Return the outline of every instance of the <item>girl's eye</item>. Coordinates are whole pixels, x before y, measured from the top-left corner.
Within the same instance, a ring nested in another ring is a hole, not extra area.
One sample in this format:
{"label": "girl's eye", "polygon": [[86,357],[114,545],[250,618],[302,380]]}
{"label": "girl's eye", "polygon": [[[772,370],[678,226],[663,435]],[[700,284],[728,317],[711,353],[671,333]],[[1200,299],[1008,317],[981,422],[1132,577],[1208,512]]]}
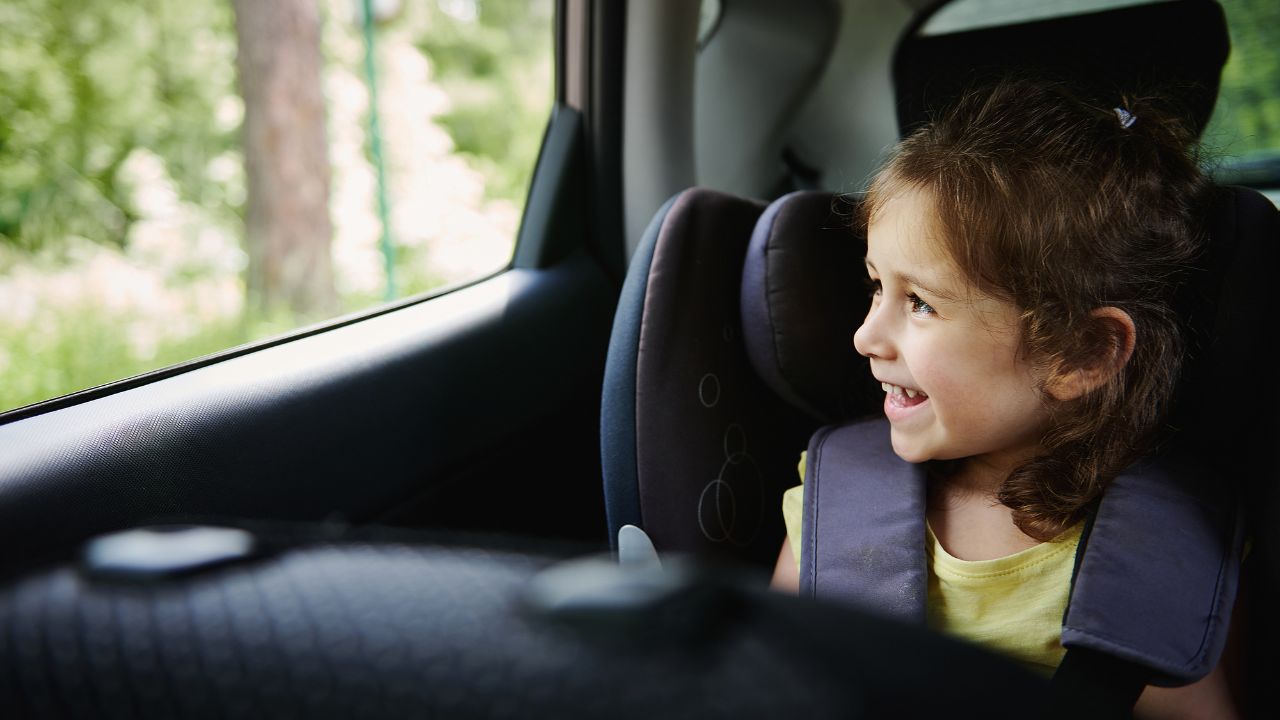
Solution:
{"label": "girl's eye", "polygon": [[867,277],[865,282],[869,296],[874,297],[880,295],[882,291],[881,280]]}
{"label": "girl's eye", "polygon": [[911,302],[912,308],[912,312],[923,315],[935,314],[935,310],[925,301],[916,294],[912,293],[907,295]]}

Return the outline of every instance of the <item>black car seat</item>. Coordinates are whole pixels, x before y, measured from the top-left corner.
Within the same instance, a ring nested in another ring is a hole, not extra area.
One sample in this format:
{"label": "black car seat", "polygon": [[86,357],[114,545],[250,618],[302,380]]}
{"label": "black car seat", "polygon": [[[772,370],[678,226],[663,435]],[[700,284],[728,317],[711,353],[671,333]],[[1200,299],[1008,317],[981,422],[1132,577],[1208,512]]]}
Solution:
{"label": "black car seat", "polygon": [[621,294],[609,350],[602,410],[602,451],[606,507],[611,538],[626,524],[643,527],[660,551],[680,550],[699,555],[745,558],[763,567],[775,556],[783,528],[777,508],[796,461],[809,429],[789,406],[767,390],[749,366],[741,334],[739,299],[743,263],[748,241],[765,204],[696,188],[680,194],[665,204],[649,226],[635,254]]}
{"label": "black car seat", "polygon": [[[628,522],[648,530],[659,551],[733,557],[767,568],[781,545],[780,493],[798,482],[794,466],[807,434],[820,425],[873,411],[850,339],[865,310],[859,241],[850,229],[848,201],[817,193],[790,194],[762,211],[759,203],[702,189],[679,194],[657,214],[629,271],[610,348],[601,420],[605,491],[611,537]],[[1254,534],[1252,557],[1246,568],[1244,604],[1270,609],[1280,598],[1277,466],[1274,452],[1276,385],[1268,363],[1269,334],[1254,324],[1276,263],[1280,223],[1271,201],[1246,188],[1227,188],[1212,216],[1209,249],[1180,301],[1193,338],[1173,419],[1179,442],[1221,462],[1228,477],[1239,478]],[[920,34],[925,16],[901,40],[893,67],[900,130],[905,134],[965,88],[1013,68],[1072,83],[1097,98],[1115,97],[1125,91],[1158,92],[1181,102],[1197,132],[1209,122],[1229,44],[1222,9],[1209,0],[1176,0],[1058,19],[941,35]],[[1254,708],[1280,706],[1269,681],[1276,664],[1265,641],[1249,643],[1249,685]],[[1249,636],[1277,638],[1274,620],[1245,610]],[[732,398],[733,407],[711,407],[697,391],[714,375],[720,398]],[[1224,386],[1242,377],[1249,387],[1248,403],[1224,403]],[[740,312],[742,342],[730,325]],[[734,305],[734,276],[742,278]]]}
{"label": "black car seat", "polygon": [[[795,462],[808,434],[819,425],[873,411],[849,341],[865,310],[860,284],[862,250],[854,247],[849,231],[852,206],[841,207],[820,193],[793,195],[776,207],[707,190],[690,190],[675,197],[658,211],[635,254],[619,301],[607,364],[602,411],[602,451],[607,511],[611,537],[625,524],[642,525],[660,550],[735,556],[759,563],[771,563],[782,533],[776,502],[784,488],[795,483]],[[900,130],[905,134],[968,87],[1013,68],[1065,80],[1103,96],[1135,86],[1171,93],[1189,108],[1197,132],[1208,122],[1229,44],[1221,8],[1207,0],[1177,0],[1015,26],[939,35],[920,35],[928,12],[906,31],[895,56],[894,75]],[[774,340],[758,342],[752,355],[739,336],[781,318]],[[821,348],[788,350],[784,341],[821,337]],[[794,287],[778,279],[796,269]],[[755,262],[746,262],[748,243],[754,243]]]}

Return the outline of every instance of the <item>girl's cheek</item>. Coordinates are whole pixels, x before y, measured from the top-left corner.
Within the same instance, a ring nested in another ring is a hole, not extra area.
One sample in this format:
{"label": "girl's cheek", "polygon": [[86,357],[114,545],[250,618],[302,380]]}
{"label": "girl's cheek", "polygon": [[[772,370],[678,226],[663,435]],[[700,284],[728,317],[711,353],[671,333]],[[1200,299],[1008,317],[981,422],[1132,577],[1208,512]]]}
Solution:
{"label": "girl's cheek", "polygon": [[963,407],[981,401],[990,389],[987,374],[970,366],[969,358],[955,348],[935,348],[915,353],[916,362],[908,364],[912,377],[919,387],[935,400],[935,407],[951,404]]}
{"label": "girl's cheek", "polygon": [[907,363],[911,378],[918,386],[932,397],[935,393],[944,394],[951,384],[945,362],[941,360],[939,354],[932,348],[918,346],[911,352],[903,353],[908,358],[914,358],[914,362],[910,360]]}

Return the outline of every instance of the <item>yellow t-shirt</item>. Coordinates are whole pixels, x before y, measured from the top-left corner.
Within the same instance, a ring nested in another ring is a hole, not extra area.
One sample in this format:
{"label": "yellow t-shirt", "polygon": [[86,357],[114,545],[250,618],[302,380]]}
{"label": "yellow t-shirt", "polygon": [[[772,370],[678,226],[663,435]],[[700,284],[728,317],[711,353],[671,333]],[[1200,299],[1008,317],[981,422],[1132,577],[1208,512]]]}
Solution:
{"label": "yellow t-shirt", "polygon": [[[1002,558],[977,561],[962,560],[947,554],[926,523],[926,548],[928,572],[927,615],[930,627],[1004,653],[1041,672],[1053,673],[1065,653],[1060,641],[1062,621],[1067,602],[1076,551],[1083,524],[1077,524],[1053,540]],[[799,565],[803,511],[803,485],[787,490],[783,497],[783,512],[792,549]],[[802,453],[799,472],[803,481],[805,460]]]}

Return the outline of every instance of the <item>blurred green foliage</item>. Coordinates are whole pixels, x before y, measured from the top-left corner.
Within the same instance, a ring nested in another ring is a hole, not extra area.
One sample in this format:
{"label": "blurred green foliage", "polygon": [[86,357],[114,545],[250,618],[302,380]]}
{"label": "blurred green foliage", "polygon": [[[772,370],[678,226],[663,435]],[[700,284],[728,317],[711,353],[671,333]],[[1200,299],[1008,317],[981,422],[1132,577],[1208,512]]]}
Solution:
{"label": "blurred green foliage", "polygon": [[543,129],[550,112],[553,91],[546,79],[552,74],[553,4],[546,0],[439,0],[430,4],[430,22],[417,44],[431,61],[433,79],[440,83],[450,97],[451,107],[436,120],[449,132],[457,151],[468,157],[486,176],[486,195],[510,200],[522,207],[541,143],[542,132],[530,133],[529,128]]}
{"label": "blurred green foliage", "polygon": [[[237,89],[235,16],[230,0],[6,0],[0,4],[0,285],[20,266],[53,276],[83,254],[84,243],[66,242],[74,237],[117,248],[134,263],[139,256],[128,246],[151,213],[131,183],[131,156],[157,160],[182,205],[201,212],[183,216],[216,222],[224,234],[242,241],[243,178],[238,168],[243,107]],[[416,47],[430,58],[431,78],[449,94],[449,112],[438,121],[453,139],[455,150],[486,177],[485,198],[510,200],[522,208],[551,102],[553,2],[543,0],[407,0],[428,15],[429,27]],[[284,314],[262,318],[249,304],[242,315],[206,323],[193,332],[175,331],[182,309],[159,310],[144,317],[86,302],[68,304],[64,299],[23,314],[0,306],[0,412],[242,345],[295,328],[299,321]],[[429,247],[396,247],[395,263],[402,297],[438,288],[447,281],[430,264]],[[201,307],[197,287],[214,269],[171,259],[155,276],[187,308]],[[323,5],[326,23],[341,23],[349,34],[359,33],[343,0],[315,0]],[[348,291],[341,299],[343,312],[359,311],[383,302],[377,291]],[[200,242],[198,227],[164,241],[175,249]]]}
{"label": "blurred green foliage", "polygon": [[115,381],[232,348],[259,338],[288,331],[297,325],[290,317],[265,318],[245,316],[203,326],[198,333],[185,338],[160,342],[152,352],[140,353],[130,339],[128,319],[92,305],[41,313],[41,328],[20,328],[0,323],[0,346],[3,350],[3,363],[0,367],[0,411],[25,405]]}
{"label": "blurred green foliage", "polygon": [[183,199],[219,213],[233,213],[224,187],[208,177],[209,160],[236,147],[237,117],[226,128],[218,125],[218,101],[235,93],[233,15],[226,0],[95,0],[6,0],[0,7],[0,242],[36,249],[73,235],[121,246],[136,215],[131,190],[120,171],[132,151],[145,147],[163,160]]}
{"label": "blurred green foliage", "polygon": [[1239,157],[1280,150],[1280,55],[1275,51],[1280,45],[1280,4],[1274,0],[1219,0],[1227,16],[1232,47],[1231,54],[1222,76],[1220,94],[1206,137],[1224,157]]}
{"label": "blurred green foliage", "polygon": [[[159,336],[154,344],[136,342],[133,334],[138,320],[90,304],[76,307],[41,308],[33,325],[22,327],[0,321],[0,412],[232,349],[261,339],[288,332],[300,326],[297,318],[283,310],[268,317],[250,305],[237,317],[202,325],[197,333],[178,338]],[[403,259],[416,271],[405,273],[406,296],[441,287],[442,281],[427,270],[412,250],[403,251],[410,256]],[[356,312],[379,304],[383,298],[377,292],[348,294],[342,297],[343,312]]]}

